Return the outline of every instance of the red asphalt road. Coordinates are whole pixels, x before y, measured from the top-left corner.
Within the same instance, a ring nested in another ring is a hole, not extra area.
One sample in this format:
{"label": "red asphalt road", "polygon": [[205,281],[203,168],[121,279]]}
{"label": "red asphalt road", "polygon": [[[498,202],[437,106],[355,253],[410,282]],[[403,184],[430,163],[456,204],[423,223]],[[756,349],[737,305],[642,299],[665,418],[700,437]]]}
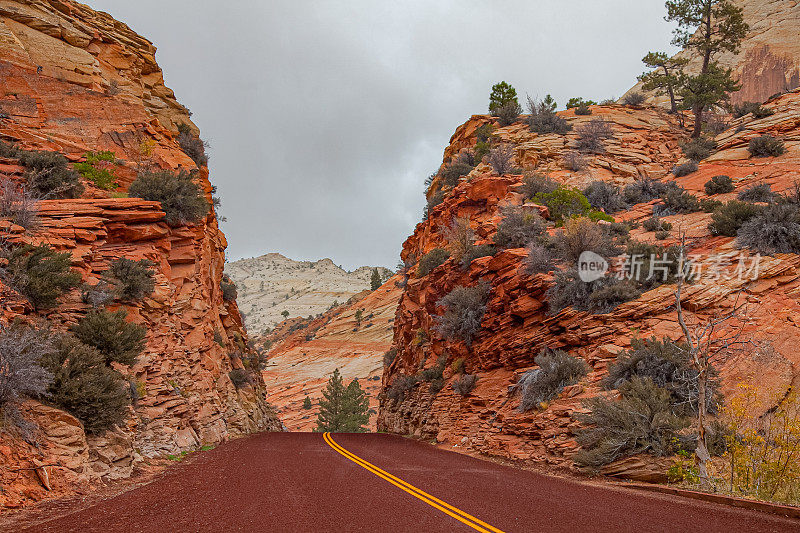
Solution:
{"label": "red asphalt road", "polygon": [[[154,533],[256,531],[261,532],[472,532],[476,531],[385,481],[330,448],[319,433],[266,433],[224,444],[213,450],[197,454],[150,483],[80,511],[24,530],[31,532],[97,532]],[[382,434],[333,434],[337,444],[378,467],[505,532],[637,532],[694,531],[735,533],[800,531],[800,521],[688,499],[550,477],[440,450],[424,443]]]}

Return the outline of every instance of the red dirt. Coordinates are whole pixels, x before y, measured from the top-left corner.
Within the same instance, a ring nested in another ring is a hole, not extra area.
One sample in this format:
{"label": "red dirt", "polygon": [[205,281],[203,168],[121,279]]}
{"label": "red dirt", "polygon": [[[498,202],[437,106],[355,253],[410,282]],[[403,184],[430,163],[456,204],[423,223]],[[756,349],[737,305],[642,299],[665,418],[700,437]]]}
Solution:
{"label": "red dirt", "polygon": [[[225,444],[211,451],[195,455],[149,484],[77,512],[24,530],[31,532],[173,532],[264,531],[299,532],[340,531],[415,531],[436,532],[473,531],[468,527],[384,481],[330,449],[319,434],[297,433],[267,433]],[[778,532],[800,531],[800,521],[708,503],[550,477],[475,459],[395,436],[375,434],[334,435],[341,446],[381,468],[504,531],[593,532],[699,531]]]}

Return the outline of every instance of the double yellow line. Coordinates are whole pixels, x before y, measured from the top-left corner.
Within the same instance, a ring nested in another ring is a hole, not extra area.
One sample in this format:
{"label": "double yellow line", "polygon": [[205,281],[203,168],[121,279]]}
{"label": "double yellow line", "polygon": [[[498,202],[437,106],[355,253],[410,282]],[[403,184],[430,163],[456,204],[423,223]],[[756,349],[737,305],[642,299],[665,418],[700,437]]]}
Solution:
{"label": "double yellow line", "polygon": [[350,452],[336,443],[330,434],[326,432],[322,435],[326,443],[338,453],[372,473],[420,500],[463,523],[475,530],[485,533],[504,533],[504,532],[449,504],[394,476]]}

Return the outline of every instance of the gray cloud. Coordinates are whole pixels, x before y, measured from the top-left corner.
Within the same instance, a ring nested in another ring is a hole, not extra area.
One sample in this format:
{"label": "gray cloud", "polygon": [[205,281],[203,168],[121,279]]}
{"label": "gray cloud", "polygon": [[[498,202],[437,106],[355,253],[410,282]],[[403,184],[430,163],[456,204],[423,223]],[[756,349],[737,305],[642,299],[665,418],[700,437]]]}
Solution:
{"label": "gray cloud", "polygon": [[663,20],[663,0],[539,0],[377,2],[373,0],[337,2],[285,0],[216,2],[191,0],[89,0],[94,8],[109,12],[155,43],[166,79],[211,144],[211,178],[220,191],[230,260],[276,251],[298,260],[330,257],[349,269],[366,264],[394,266],[402,243],[419,221],[424,203],[423,180],[440,165],[442,151],[454,129],[471,115],[485,112],[490,85],[503,79],[514,85],[522,96],[552,94],[562,105],[571,95],[602,99],[623,94],[642,70],[640,59],[649,49],[666,49],[670,28]]}

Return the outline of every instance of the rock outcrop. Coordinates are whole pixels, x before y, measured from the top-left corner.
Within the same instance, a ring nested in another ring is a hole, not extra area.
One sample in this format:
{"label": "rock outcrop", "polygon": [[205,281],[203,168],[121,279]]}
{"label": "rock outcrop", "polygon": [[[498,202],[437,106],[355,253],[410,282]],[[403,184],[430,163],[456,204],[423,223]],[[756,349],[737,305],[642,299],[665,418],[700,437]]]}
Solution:
{"label": "rock outcrop", "polygon": [[[545,291],[553,285],[552,274],[527,275],[523,266],[526,249],[506,249],[491,257],[477,258],[465,271],[452,258],[422,278],[411,277],[400,301],[394,326],[394,346],[399,354],[384,373],[378,429],[437,441],[504,458],[533,461],[570,468],[578,446],[574,437],[577,413],[584,412],[583,401],[602,392],[598,382],[619,353],[630,346],[632,337],[668,336],[678,340],[681,335],[674,308],[674,285],[663,285],[605,314],[591,314],[570,309],[550,315]],[[670,172],[681,156],[679,144],[686,134],[672,117],[657,107],[635,109],[621,106],[594,106],[592,117],[576,117],[572,111],[559,113],[574,126],[602,117],[611,127],[615,136],[607,141],[605,153],[587,157],[583,171],[568,170],[562,156],[576,149],[576,130],[564,136],[532,134],[522,120],[494,131],[500,141],[513,146],[515,166],[534,169],[570,186],[581,187],[596,179],[623,186],[643,177],[674,182],[701,198],[706,197],[704,185],[713,175],[730,175],[737,192],[756,183],[769,183],[775,192],[787,192],[800,177],[800,91],[793,91],[764,104],[776,113],[765,119],[740,118],[716,138],[720,149],[694,173],[675,179]],[[800,326],[796,319],[800,306],[800,257],[792,253],[762,257],[755,281],[706,277],[687,287],[681,300],[692,318],[704,319],[731,306],[733,297],[741,291],[750,308],[745,334],[768,349],[732,355],[721,369],[726,393],[738,382],[752,382],[779,395],[798,383],[799,356],[793,347],[800,339]],[[402,257],[409,261],[447,243],[445,231],[455,218],[468,218],[478,244],[491,243],[504,206],[523,204],[522,175],[498,176],[482,163],[445,195],[404,244]],[[545,408],[520,413],[520,395],[515,387],[521,374],[537,367],[533,360],[544,347],[563,349],[586,360],[591,369],[587,377],[566,390]],[[437,331],[435,317],[444,311],[436,302],[457,286],[475,286],[481,279],[491,283],[491,293],[481,329],[469,349],[462,343],[445,341]],[[665,217],[676,229],[663,244],[674,244],[679,230],[686,231],[694,253],[706,260],[715,256],[721,273],[732,273],[739,265],[739,252],[732,238],[711,235],[708,226],[711,214],[699,212]],[[423,382],[392,398],[386,392],[402,380],[436,364],[440,357],[446,358],[445,385],[439,393]],[[494,119],[477,115],[458,128],[444,154],[445,163],[462,150],[475,146],[475,130]],[[785,141],[786,154],[775,158],[753,158],[746,148],[750,139],[768,133]],[[472,394],[463,397],[452,390],[453,362],[463,357],[465,371],[479,377]],[[639,222],[651,216],[656,201],[637,205],[617,215],[617,221]],[[609,473],[647,477],[640,462],[628,460],[630,468],[617,464],[609,467]],[[653,233],[632,229],[631,238],[655,243]],[[745,264],[751,265],[755,254],[743,249]],[[735,192],[715,198],[724,201],[736,197]]]}
{"label": "rock outcrop", "polygon": [[[733,0],[733,3],[743,8],[745,21],[750,25],[751,30],[744,42],[740,54],[726,53],[720,56],[719,62],[722,66],[733,69],[743,88],[732,96],[731,101],[736,104],[744,102],[764,102],[772,96],[800,87],[800,41],[796,38],[800,30],[800,10],[795,0]],[[700,59],[682,51],[679,57],[689,57],[691,61],[688,67],[689,72],[698,72],[700,65]],[[667,99],[660,97],[652,97],[651,102],[667,103]],[[642,84],[638,84],[630,92],[639,91]]]}
{"label": "rock outcrop", "polygon": [[[349,272],[336,265],[329,259],[314,261],[295,261],[275,252],[258,257],[238,260],[225,265],[225,272],[237,284],[239,305],[248,331],[254,335],[259,335],[284,320],[282,314],[285,310],[291,318],[315,316],[326,311],[335,303],[343,303],[362,291],[369,289],[373,267],[362,267]],[[379,272],[384,278],[392,274],[386,268],[378,267]]]}
{"label": "rock outcrop", "polygon": [[[306,320],[287,321],[285,330],[282,325],[266,338],[271,342],[267,365],[263,374],[267,387],[267,399],[275,408],[281,420],[290,431],[312,431],[316,425],[316,414],[321,392],[334,369],[339,369],[346,384],[356,378],[370,399],[370,416],[368,428],[375,431],[384,355],[392,345],[393,327],[398,300],[402,292],[399,276],[395,276],[375,291],[366,291],[353,297],[347,302],[310,321]],[[314,405],[311,410],[303,409],[303,402],[307,395]],[[356,313],[361,310],[362,317],[360,325],[356,319]]]}
{"label": "rock outcrop", "polygon": [[[22,413],[38,425],[38,446],[29,445],[9,432],[0,433],[0,506],[17,507],[36,500],[88,489],[104,481],[128,477],[152,458],[189,451],[255,431],[280,429],[280,424],[267,403],[262,380],[237,390],[227,374],[242,361],[230,359],[229,350],[248,341],[236,303],[224,301],[221,290],[226,243],[213,210],[198,223],[174,227],[166,225],[160,203],[122,197],[142,167],[193,170],[210,204],[213,191],[206,166],[198,167],[177,142],[177,125],[183,123],[197,133],[187,111],[164,84],[152,44],[112,17],[73,1],[0,1],[0,137],[23,148],[59,152],[76,162],[88,151],[112,150],[117,160],[111,164],[120,186],[113,195],[85,180],[85,197],[72,200],[44,200],[39,203],[39,227],[33,233],[0,218],[0,231],[7,242],[44,243],[72,254],[72,266],[86,284],[95,285],[115,258],[149,259],[154,266],[156,286],[154,293],[139,303],[117,303],[111,307],[126,309],[129,320],[147,328],[146,350],[134,366],[124,370],[137,394],[125,425],[100,435],[85,434],[82,424],[70,414],[32,400],[23,404]],[[56,308],[39,314],[19,295],[0,283],[0,321],[48,322],[56,332],[73,324],[89,310],[78,289],[67,294]],[[0,159],[0,180],[22,181],[23,169],[15,159]]]}

